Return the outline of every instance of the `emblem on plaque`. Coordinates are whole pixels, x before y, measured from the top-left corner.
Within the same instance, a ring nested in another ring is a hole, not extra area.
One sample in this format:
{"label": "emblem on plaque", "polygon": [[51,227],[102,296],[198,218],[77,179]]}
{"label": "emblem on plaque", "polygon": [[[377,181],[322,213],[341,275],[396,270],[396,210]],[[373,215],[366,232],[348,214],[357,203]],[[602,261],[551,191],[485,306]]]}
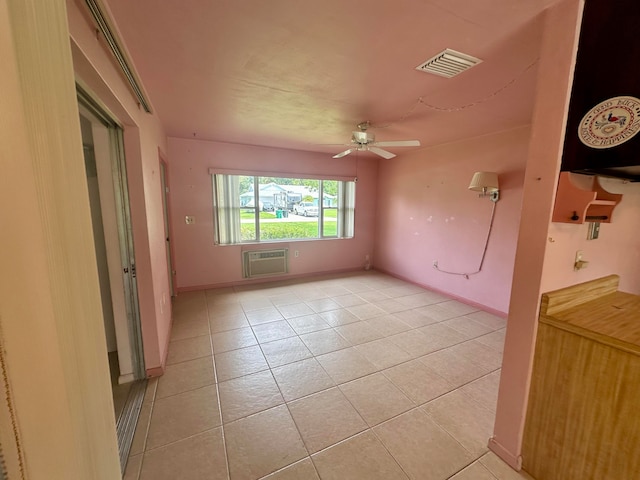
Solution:
{"label": "emblem on plaque", "polygon": [[604,101],[595,106],[583,117],[578,128],[578,135],[582,143],[592,148],[603,149],[614,147],[628,141],[637,134],[640,129],[640,99],[628,96],[619,96]]}

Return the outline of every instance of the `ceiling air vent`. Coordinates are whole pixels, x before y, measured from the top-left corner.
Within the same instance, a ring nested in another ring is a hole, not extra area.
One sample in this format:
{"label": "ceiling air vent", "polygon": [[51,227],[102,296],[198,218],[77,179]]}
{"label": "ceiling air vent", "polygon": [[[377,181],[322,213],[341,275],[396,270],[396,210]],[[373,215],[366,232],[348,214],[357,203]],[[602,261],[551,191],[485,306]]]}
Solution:
{"label": "ceiling air vent", "polygon": [[417,70],[450,78],[457,75],[482,62],[482,60],[450,49],[446,49],[415,68]]}

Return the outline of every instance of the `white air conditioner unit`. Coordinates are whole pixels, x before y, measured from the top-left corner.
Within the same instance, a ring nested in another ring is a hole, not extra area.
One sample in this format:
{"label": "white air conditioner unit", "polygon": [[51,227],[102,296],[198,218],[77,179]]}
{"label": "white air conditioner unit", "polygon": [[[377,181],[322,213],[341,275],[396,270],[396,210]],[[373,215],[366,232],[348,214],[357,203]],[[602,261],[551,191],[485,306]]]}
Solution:
{"label": "white air conditioner unit", "polygon": [[242,252],[243,258],[243,274],[244,278],[251,278],[274,275],[284,274],[288,272],[288,249],[283,249],[262,250],[252,251],[246,251]]}

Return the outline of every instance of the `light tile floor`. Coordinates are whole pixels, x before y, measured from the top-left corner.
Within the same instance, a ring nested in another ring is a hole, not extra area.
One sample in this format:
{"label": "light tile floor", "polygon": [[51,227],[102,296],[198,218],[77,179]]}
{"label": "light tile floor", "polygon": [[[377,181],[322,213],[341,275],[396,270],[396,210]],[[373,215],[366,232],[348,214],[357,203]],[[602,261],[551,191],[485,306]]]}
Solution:
{"label": "light tile floor", "polygon": [[125,475],[126,480],[272,479],[337,479],[516,480],[530,477],[512,470],[486,448],[494,420],[504,338],[505,320],[449,298],[377,272],[361,273],[179,294],[174,304],[174,321],[165,376],[149,382]]}

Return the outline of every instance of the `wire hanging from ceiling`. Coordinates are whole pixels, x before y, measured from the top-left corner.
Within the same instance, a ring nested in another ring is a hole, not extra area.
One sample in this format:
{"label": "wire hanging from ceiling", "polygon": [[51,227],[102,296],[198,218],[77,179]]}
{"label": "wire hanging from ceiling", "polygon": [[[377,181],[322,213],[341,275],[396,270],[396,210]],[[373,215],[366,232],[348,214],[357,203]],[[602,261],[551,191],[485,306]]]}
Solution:
{"label": "wire hanging from ceiling", "polygon": [[460,111],[477,106],[489,100],[498,95],[515,83],[526,73],[537,64],[539,59],[537,58],[520,72],[520,73],[498,89],[490,94],[480,99],[473,102],[457,106],[443,107],[431,104],[425,101],[424,96],[420,96],[407,112],[403,114],[400,118],[393,122],[381,125],[371,125],[371,128],[382,129],[390,127],[407,119],[415,110],[420,104],[429,109],[441,112],[455,112]]}

